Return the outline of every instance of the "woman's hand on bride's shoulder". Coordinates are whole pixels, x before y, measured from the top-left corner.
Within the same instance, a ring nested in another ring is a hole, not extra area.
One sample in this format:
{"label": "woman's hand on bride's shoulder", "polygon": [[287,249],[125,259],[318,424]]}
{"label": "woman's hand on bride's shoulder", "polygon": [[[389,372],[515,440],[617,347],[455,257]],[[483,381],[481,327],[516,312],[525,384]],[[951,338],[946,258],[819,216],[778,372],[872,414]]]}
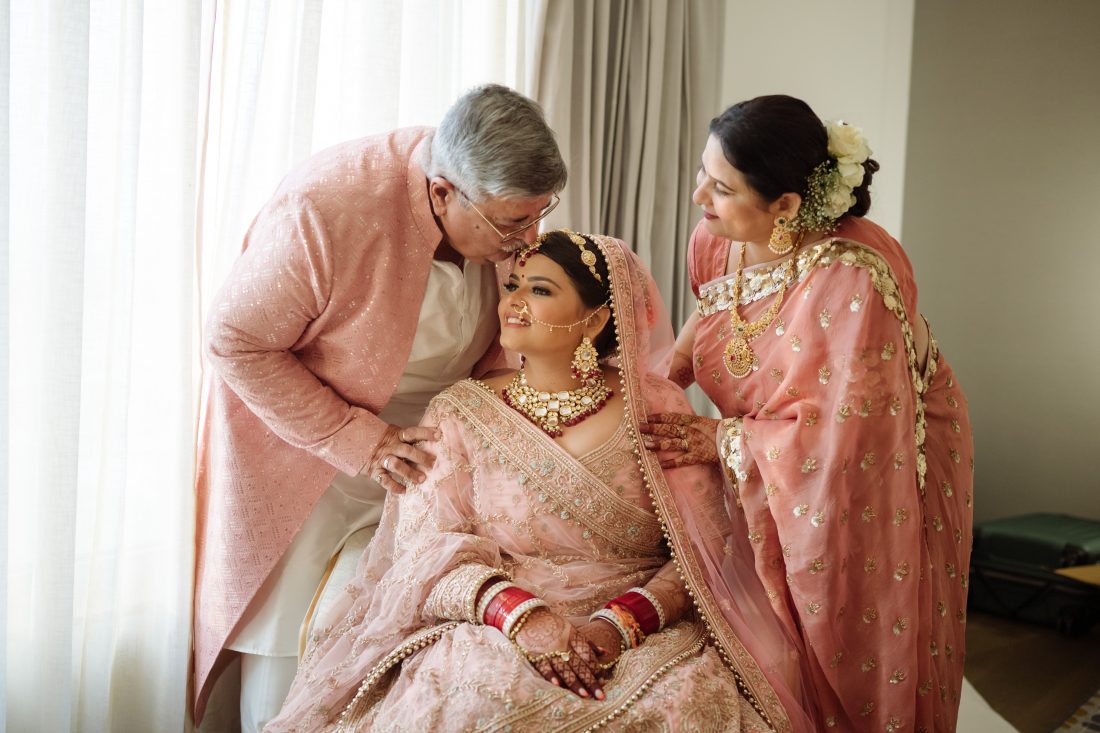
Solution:
{"label": "woman's hand on bride's shoulder", "polygon": [[668,453],[660,461],[662,468],[673,468],[686,465],[718,462],[717,437],[718,420],[708,417],[683,413],[659,413],[648,416],[648,421],[639,425],[645,447],[650,450]]}
{"label": "woman's hand on bride's shoulder", "polygon": [[593,697],[598,700],[604,700],[604,694],[597,675],[599,669],[598,654],[591,643],[564,617],[543,606],[532,611],[515,636],[514,640],[540,674],[551,683],[568,688],[581,697]]}

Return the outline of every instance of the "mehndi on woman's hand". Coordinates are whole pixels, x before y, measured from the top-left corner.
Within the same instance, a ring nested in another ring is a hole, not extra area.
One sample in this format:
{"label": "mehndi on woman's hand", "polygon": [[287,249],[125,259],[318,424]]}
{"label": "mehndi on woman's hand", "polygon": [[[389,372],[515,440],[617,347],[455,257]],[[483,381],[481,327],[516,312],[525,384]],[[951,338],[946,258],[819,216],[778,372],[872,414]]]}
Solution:
{"label": "mehndi on woman's hand", "polygon": [[683,413],[660,413],[649,416],[648,421],[639,425],[645,449],[673,454],[662,458],[660,463],[663,468],[672,468],[688,465],[718,462],[717,439],[718,420],[702,416]]}
{"label": "mehndi on woman's hand", "polygon": [[514,636],[514,641],[534,667],[543,677],[553,684],[566,687],[581,697],[604,700],[604,693],[597,674],[599,669],[598,654],[591,644],[567,619],[545,607],[539,607],[532,611]]}

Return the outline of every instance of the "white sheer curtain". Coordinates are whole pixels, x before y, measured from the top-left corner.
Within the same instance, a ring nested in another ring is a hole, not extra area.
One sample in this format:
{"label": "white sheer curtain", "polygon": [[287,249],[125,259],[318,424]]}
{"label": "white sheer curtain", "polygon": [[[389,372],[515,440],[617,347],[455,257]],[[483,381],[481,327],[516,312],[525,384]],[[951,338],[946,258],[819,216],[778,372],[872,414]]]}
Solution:
{"label": "white sheer curtain", "polygon": [[478,82],[497,81],[528,90],[544,9],[538,0],[359,2],[352,0],[207,0],[203,3],[130,0],[0,0],[0,242],[1,303],[0,434],[0,589],[0,729],[15,731],[185,731],[193,544],[192,462],[200,367],[198,356],[202,307],[232,261],[247,223],[287,169],[313,151],[340,140],[405,124],[434,124],[455,95]]}

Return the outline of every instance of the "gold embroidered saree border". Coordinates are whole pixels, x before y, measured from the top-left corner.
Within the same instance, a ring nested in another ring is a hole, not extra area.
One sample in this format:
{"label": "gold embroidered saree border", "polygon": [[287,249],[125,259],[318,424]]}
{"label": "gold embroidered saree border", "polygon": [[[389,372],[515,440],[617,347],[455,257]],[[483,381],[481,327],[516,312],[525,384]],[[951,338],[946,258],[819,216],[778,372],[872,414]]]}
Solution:
{"label": "gold embroidered saree border", "polygon": [[[633,556],[652,553],[660,541],[661,534],[658,519],[649,512],[617,495],[586,467],[564,451],[542,446],[538,440],[509,442],[501,440],[500,420],[514,430],[524,432],[538,429],[500,400],[485,383],[475,380],[463,380],[439,396],[482,440],[482,449],[497,453],[497,463],[508,463],[519,475],[522,482],[531,482],[548,498],[547,505],[563,521],[574,520],[583,525],[586,531],[599,536],[609,547]],[[554,467],[547,475],[538,469],[538,465]],[[591,497],[597,497],[599,502],[590,502]]]}

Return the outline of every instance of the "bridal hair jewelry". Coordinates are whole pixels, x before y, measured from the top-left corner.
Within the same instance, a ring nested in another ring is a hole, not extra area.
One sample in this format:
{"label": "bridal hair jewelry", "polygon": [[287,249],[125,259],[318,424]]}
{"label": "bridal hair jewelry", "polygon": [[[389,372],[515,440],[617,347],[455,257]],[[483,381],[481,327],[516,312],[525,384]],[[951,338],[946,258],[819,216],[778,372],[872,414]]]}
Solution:
{"label": "bridal hair jewelry", "polygon": [[[581,235],[569,229],[564,229],[557,230],[566,235],[572,242],[578,246],[581,252],[581,262],[586,265],[593,276],[599,282],[603,282],[601,275],[596,271],[597,258],[594,252],[587,248],[588,241]],[[531,256],[536,253],[546,239],[554,231],[548,231],[540,234],[532,244],[518,253],[517,263],[521,268]]]}
{"label": "bridal hair jewelry", "polygon": [[605,383],[602,372],[597,369],[596,373],[577,389],[552,392],[536,390],[528,384],[524,370],[520,369],[501,393],[503,401],[552,437],[560,437],[563,433],[563,428],[575,425],[600,411],[614,393]]}
{"label": "bridal hair jewelry", "polygon": [[768,245],[769,250],[778,255],[783,255],[789,253],[795,244],[792,234],[794,229],[790,226],[790,220],[782,216],[780,216],[775,219]]}
{"label": "bridal hair jewelry", "polygon": [[739,302],[743,285],[746,244],[742,243],[735,278],[730,309],[730,324],[733,335],[727,343],[724,351],[723,360],[728,371],[734,378],[743,378],[753,370],[756,363],[756,356],[749,344],[766,330],[776,317],[795,269],[796,256],[792,256],[785,265],[787,271],[779,290],[772,304],[761,317],[751,322],[744,321],[738,312]]}
{"label": "bridal hair jewelry", "polygon": [[585,383],[596,376],[600,369],[598,361],[598,353],[588,336],[584,336],[574,352],[570,368],[573,378]]}

